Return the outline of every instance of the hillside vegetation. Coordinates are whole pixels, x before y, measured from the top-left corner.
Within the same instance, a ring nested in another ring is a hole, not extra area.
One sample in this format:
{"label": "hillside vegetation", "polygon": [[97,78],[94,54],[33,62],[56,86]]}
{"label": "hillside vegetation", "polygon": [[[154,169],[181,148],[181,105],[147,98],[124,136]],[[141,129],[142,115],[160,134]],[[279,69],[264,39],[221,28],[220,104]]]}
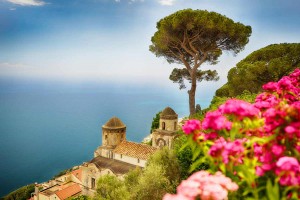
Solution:
{"label": "hillside vegetation", "polygon": [[288,75],[298,67],[300,67],[300,43],[283,43],[281,44],[272,44],[253,52],[244,59],[240,61],[237,65],[228,72],[228,82],[216,91],[216,96],[221,97],[233,97],[242,94],[245,90],[255,94],[262,91],[262,85],[268,82],[274,81],[278,81],[282,77]]}
{"label": "hillside vegetation", "polygon": [[26,200],[30,198],[31,197],[31,193],[34,192],[35,186],[34,184],[29,184],[31,185],[24,186],[12,192],[5,196],[6,197],[1,198],[1,200]]}

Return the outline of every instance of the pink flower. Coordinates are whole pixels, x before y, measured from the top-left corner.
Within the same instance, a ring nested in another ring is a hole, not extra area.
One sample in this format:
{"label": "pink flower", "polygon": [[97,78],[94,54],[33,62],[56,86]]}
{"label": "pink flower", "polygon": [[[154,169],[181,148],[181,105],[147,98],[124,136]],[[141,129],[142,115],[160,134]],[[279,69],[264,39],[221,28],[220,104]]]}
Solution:
{"label": "pink flower", "polygon": [[277,168],[276,171],[276,176],[277,174],[280,178],[280,184],[286,186],[295,185],[299,185],[300,183],[299,177],[300,167],[298,161],[298,160],[293,157],[281,157],[276,163]]}
{"label": "pink flower", "polygon": [[193,200],[194,198],[183,196],[185,195],[179,194],[165,194],[163,198],[163,200]]}
{"label": "pink flower", "polygon": [[300,80],[300,68],[298,68],[294,70],[289,76],[293,78],[298,78],[296,79]]}
{"label": "pink flower", "polygon": [[196,130],[200,130],[201,129],[201,125],[199,120],[189,120],[182,126],[182,130],[187,134],[189,134]]}
{"label": "pink flower", "polygon": [[294,123],[290,123],[290,125],[285,127],[285,129],[284,129],[287,134],[289,138],[298,137],[300,137],[300,122],[292,122]]}
{"label": "pink flower", "polygon": [[256,168],[256,175],[258,176],[262,176],[266,173],[265,172],[260,166],[256,166],[255,170]]}
{"label": "pink flower", "polygon": [[270,82],[265,84],[261,87],[265,90],[271,91],[275,91],[273,92],[277,91],[278,87],[278,83],[276,82]]}
{"label": "pink flower", "polygon": [[181,183],[177,188],[177,194],[175,195],[168,194],[164,196],[163,200],[180,199],[185,200],[194,199],[199,197],[203,200],[216,200],[227,199],[228,191],[235,191],[238,189],[238,185],[230,180],[232,179],[225,176],[220,172],[217,172],[214,176],[205,171],[200,171],[195,173],[186,180]]}
{"label": "pink flower", "polygon": [[215,132],[210,132],[212,133],[204,134],[205,141],[206,140],[213,140],[217,138],[218,136],[219,135]]}
{"label": "pink flower", "polygon": [[279,103],[279,99],[275,96],[272,94],[266,93],[262,93],[258,95],[255,100],[254,106],[259,109],[263,109],[272,107],[278,104]]}
{"label": "pink flower", "polygon": [[247,102],[241,100],[233,99],[229,99],[224,104],[219,107],[219,111],[222,113],[227,114],[232,114],[240,118],[247,117],[251,117],[258,116],[259,112],[259,110],[253,105]]}
{"label": "pink flower", "polygon": [[277,156],[283,155],[281,154],[284,152],[285,148],[284,146],[276,144],[275,144],[270,148],[272,149],[272,153]]}
{"label": "pink flower", "polygon": [[208,112],[205,117],[202,123],[202,127],[205,129],[221,130],[222,129],[230,129],[231,127],[231,122],[228,121],[226,117],[222,115],[219,111],[211,111],[213,112]]}
{"label": "pink flower", "polygon": [[196,197],[200,192],[200,188],[199,190],[200,184],[201,183],[194,180],[185,180],[183,181],[182,181],[180,185],[177,188],[178,193],[183,195],[187,197]]}
{"label": "pink flower", "polygon": [[285,76],[281,78],[278,82],[278,87],[281,89],[285,90],[289,90],[293,88],[294,88],[294,87],[291,81],[291,78],[287,76]]}
{"label": "pink flower", "polygon": [[285,156],[286,157],[282,157],[276,162],[276,166],[282,170],[290,170],[299,171],[299,164],[297,160],[293,157],[289,157]]}
{"label": "pink flower", "polygon": [[222,154],[222,152],[224,148],[227,143],[225,139],[222,137],[218,139],[217,139],[213,145],[211,146],[209,152],[207,153],[213,157],[220,157]]}

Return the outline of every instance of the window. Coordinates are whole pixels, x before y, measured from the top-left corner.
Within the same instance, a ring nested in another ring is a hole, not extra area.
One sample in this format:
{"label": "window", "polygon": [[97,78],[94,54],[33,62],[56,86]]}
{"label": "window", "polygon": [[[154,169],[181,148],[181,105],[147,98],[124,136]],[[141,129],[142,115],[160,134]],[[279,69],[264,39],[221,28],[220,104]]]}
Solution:
{"label": "window", "polygon": [[122,154],[120,154],[120,158],[122,159]]}
{"label": "window", "polygon": [[165,122],[162,122],[162,130],[165,130]]}
{"label": "window", "polygon": [[109,138],[107,137],[109,136],[105,135],[105,139]]}
{"label": "window", "polygon": [[177,130],[177,122],[174,122],[174,130]]}
{"label": "window", "polygon": [[91,178],[91,188],[94,189],[95,187],[95,178]]}
{"label": "window", "polygon": [[140,163],[140,159],[137,159],[137,163]]}

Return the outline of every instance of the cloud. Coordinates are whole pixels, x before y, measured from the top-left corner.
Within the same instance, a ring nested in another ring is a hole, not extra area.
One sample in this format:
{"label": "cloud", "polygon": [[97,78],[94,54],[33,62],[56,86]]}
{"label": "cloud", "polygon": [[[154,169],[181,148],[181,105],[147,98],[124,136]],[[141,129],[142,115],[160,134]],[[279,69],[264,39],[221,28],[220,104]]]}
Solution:
{"label": "cloud", "polygon": [[40,0],[5,0],[11,3],[23,6],[42,6],[46,4],[46,3]]}
{"label": "cloud", "polygon": [[22,63],[13,63],[3,62],[1,63],[0,64],[0,69],[7,68],[7,69],[12,68],[24,68],[28,66]]}
{"label": "cloud", "polygon": [[172,6],[175,2],[175,0],[158,0],[158,2],[162,5],[168,6]]}
{"label": "cloud", "polygon": [[15,8],[11,8],[8,10],[14,11],[17,9]]}

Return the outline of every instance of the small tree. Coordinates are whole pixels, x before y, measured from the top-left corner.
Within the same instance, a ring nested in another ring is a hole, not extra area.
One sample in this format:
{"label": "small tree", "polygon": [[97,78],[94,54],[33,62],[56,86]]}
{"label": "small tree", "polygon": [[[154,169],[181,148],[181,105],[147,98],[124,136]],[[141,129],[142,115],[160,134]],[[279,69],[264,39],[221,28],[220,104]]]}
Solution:
{"label": "small tree", "polygon": [[161,111],[157,113],[156,114],[154,118],[153,116],[153,121],[152,121],[150,133],[152,133],[155,129],[159,128],[159,123]]}
{"label": "small tree", "polygon": [[128,191],[131,193],[132,193],[134,188],[138,183],[139,178],[142,174],[142,169],[138,167],[133,170],[129,171],[124,177],[124,181],[125,185],[126,186]]}
{"label": "small tree", "polygon": [[186,67],[182,69],[175,68],[169,78],[174,82],[179,83],[181,89],[185,88],[184,79],[188,80],[191,84],[191,88],[188,90],[189,98],[189,105],[190,115],[195,114],[195,98],[197,81],[207,80],[206,81],[218,80],[218,76],[216,70],[198,70],[202,63],[216,64],[223,51],[230,51],[236,54],[240,52],[248,42],[248,39],[252,32],[250,26],[246,26],[240,23],[236,23],[227,17],[214,12],[199,10],[186,9],[174,13],[160,20],[157,24],[157,31],[151,39],[150,51],[154,53],[158,57],[164,57],[170,63],[175,63],[182,64]]}
{"label": "small tree", "polygon": [[138,184],[135,185],[130,193],[131,196],[130,199],[143,200],[151,200],[162,199],[163,195],[168,192],[172,192],[172,188],[170,182],[166,176],[165,175],[165,171],[162,166],[154,164],[152,165],[148,165],[143,172],[141,176],[139,176],[138,180]]}
{"label": "small tree", "polygon": [[96,200],[124,200],[129,199],[129,194],[127,190],[123,181],[114,176],[110,175],[104,175],[99,178],[97,182],[97,187],[96,194],[94,198]]}
{"label": "small tree", "polygon": [[148,166],[155,165],[161,166],[165,172],[165,176],[169,181],[175,192],[177,186],[180,180],[180,166],[178,160],[174,151],[173,150],[169,150],[168,147],[164,147],[164,148],[154,153],[150,158],[147,163]]}

